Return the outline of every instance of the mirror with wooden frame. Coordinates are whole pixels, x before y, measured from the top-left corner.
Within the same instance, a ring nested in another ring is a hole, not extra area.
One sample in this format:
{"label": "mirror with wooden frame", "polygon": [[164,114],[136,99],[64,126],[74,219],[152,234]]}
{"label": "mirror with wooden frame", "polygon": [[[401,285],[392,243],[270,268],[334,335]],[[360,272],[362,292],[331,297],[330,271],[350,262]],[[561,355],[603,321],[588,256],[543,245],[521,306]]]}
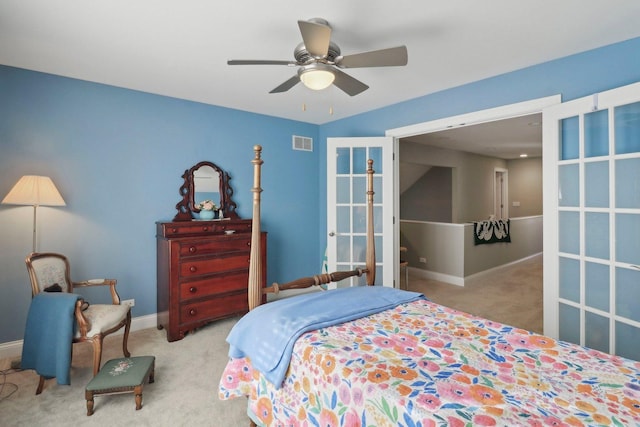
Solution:
{"label": "mirror with wooden frame", "polygon": [[184,182],[179,191],[183,199],[175,205],[178,212],[174,218],[174,221],[187,221],[198,219],[200,211],[199,204],[206,200],[212,200],[216,206],[216,213],[222,213],[223,218],[238,219],[236,211],[237,205],[232,199],[233,190],[229,183],[230,179],[229,174],[212,162],[202,161],[186,171],[182,176]]}

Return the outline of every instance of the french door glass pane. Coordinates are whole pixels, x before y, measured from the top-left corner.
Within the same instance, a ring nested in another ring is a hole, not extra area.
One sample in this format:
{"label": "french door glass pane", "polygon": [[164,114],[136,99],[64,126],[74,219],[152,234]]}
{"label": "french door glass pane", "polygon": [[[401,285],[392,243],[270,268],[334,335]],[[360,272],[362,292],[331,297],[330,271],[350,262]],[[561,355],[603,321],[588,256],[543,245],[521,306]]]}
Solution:
{"label": "french door glass pane", "polygon": [[571,253],[576,255],[580,253],[580,217],[578,212],[559,212],[559,246],[560,252]]}
{"label": "french door glass pane", "polygon": [[580,183],[579,178],[579,164],[570,164],[568,165],[563,165],[559,167],[559,205],[565,207],[575,207],[579,206],[580,199],[579,186]]}
{"label": "french door glass pane", "polygon": [[356,263],[364,264],[366,260],[366,236],[353,236],[353,262]]}
{"label": "french door glass pane", "polygon": [[384,196],[383,191],[383,180],[381,176],[374,175],[373,185],[374,189],[374,204],[381,204],[384,199],[383,196]]}
{"label": "french door glass pane", "polygon": [[585,123],[585,157],[607,156],[609,152],[608,134],[609,130],[608,121],[608,111],[607,109],[586,114],[584,117]]}
{"label": "french door glass pane", "polygon": [[362,204],[366,204],[366,177],[362,176],[353,176],[353,203]]}
{"label": "french door glass pane", "polygon": [[352,168],[353,174],[366,174],[367,162],[367,155],[366,151],[367,151],[366,147],[358,147],[353,149],[353,159]]}
{"label": "french door glass pane", "polygon": [[609,213],[601,213],[587,212],[585,215],[585,252],[586,256],[603,259],[609,259]]}
{"label": "french door glass pane", "polygon": [[351,163],[350,148],[336,148],[337,155],[336,168],[336,173],[339,175],[344,175],[349,174],[351,170],[350,167]]}
{"label": "french door glass pane", "polygon": [[336,227],[338,233],[347,233],[351,230],[350,217],[350,210],[351,210],[349,206],[338,206],[336,210],[337,214],[336,215]]}
{"label": "french door glass pane", "polygon": [[615,150],[616,154],[635,153],[640,152],[640,102],[638,102],[614,108],[615,132]]}
{"label": "french door glass pane", "polygon": [[585,334],[585,343],[588,347],[605,352],[609,352],[609,319],[591,312],[585,312],[585,329],[589,332]]}
{"label": "french door glass pane", "polygon": [[[616,268],[616,314],[623,317],[636,321],[640,321],[640,271],[623,268]],[[636,359],[640,358],[639,354]]]}
{"label": "french door glass pane", "polygon": [[348,204],[351,198],[350,193],[350,177],[336,177],[336,202],[339,204]]}
{"label": "french door glass pane", "polygon": [[640,208],[640,158],[633,158],[631,159],[620,159],[615,162],[616,184],[616,208]]}
{"label": "french door glass pane", "polygon": [[[351,260],[351,238],[348,236],[337,236],[337,263],[349,263]],[[348,270],[347,268],[342,270]]]}
{"label": "french door glass pane", "polygon": [[591,162],[585,164],[585,207],[609,207],[609,161],[602,161],[600,162]]}
{"label": "french door glass pane", "polygon": [[615,214],[616,226],[616,260],[622,262],[631,264],[640,265],[640,214]]}
{"label": "french door glass pane", "polygon": [[603,311],[610,312],[610,274],[608,265],[590,262],[585,262],[585,301],[586,305]]}
{"label": "french door glass pane", "polygon": [[369,147],[369,154],[368,158],[373,160],[373,167],[375,174],[379,174],[383,173],[382,151],[382,147]]}
{"label": "french door glass pane", "polygon": [[353,220],[352,233],[362,233],[362,234],[366,233],[366,206],[353,206]]}
{"label": "french door glass pane", "polygon": [[578,159],[579,153],[579,119],[577,115],[573,117],[567,118],[560,121],[561,134],[560,149],[560,160]]}
{"label": "french door glass pane", "polygon": [[377,234],[382,234],[383,230],[382,211],[383,210],[382,206],[374,206],[374,233]]}
{"label": "french door glass pane", "polygon": [[578,260],[564,257],[560,257],[559,262],[559,296],[564,299],[579,303],[580,301],[580,265]]}
{"label": "french door glass pane", "polygon": [[561,340],[575,343],[580,343],[580,311],[576,308],[565,304],[559,303],[559,337]]}
{"label": "french door glass pane", "polygon": [[635,327],[622,322],[617,321],[615,324],[615,331],[616,345],[615,354],[635,360],[638,360],[640,352],[640,328]]}

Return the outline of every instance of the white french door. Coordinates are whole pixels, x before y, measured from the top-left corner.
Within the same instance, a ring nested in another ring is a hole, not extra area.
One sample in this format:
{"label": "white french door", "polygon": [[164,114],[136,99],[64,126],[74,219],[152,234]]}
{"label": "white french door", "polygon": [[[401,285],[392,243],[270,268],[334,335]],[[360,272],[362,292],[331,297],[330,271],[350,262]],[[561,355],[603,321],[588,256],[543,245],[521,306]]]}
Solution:
{"label": "white french door", "polygon": [[640,360],[640,83],[549,107],[543,111],[544,242],[544,331],[546,335],[633,359]]}
{"label": "white french door", "polygon": [[[393,287],[395,271],[394,264],[393,205],[393,137],[366,137],[362,138],[327,138],[327,262],[329,271],[346,271],[365,267],[366,245],[366,223],[367,159],[373,159],[374,179],[374,225],[376,260],[376,279],[375,284]],[[330,286],[337,287],[347,287],[367,284],[364,277],[354,277]]]}

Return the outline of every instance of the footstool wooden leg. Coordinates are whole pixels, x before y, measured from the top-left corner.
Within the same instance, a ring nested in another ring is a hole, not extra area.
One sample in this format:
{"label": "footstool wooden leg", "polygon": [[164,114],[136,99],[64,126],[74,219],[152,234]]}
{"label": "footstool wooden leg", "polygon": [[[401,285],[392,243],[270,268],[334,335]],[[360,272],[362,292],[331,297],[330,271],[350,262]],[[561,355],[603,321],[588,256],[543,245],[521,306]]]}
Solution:
{"label": "footstool wooden leg", "polygon": [[87,416],[91,416],[93,414],[94,410],[94,401],[93,392],[89,391],[85,391],[85,397],[87,401]]}
{"label": "footstool wooden leg", "polygon": [[135,387],[134,392],[135,396],[136,410],[140,410],[142,407],[142,391],[143,387],[144,386],[140,385]]}

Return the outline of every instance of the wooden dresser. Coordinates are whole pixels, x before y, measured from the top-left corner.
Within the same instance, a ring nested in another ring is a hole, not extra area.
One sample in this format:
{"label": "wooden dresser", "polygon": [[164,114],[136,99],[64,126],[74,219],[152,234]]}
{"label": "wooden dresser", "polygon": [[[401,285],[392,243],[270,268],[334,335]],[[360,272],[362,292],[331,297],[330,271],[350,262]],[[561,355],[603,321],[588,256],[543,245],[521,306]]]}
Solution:
{"label": "wooden dresser", "polygon": [[[251,239],[251,220],[241,219],[224,219],[226,220],[157,222],[157,322],[159,329],[166,328],[168,341],[182,340],[187,332],[215,320],[242,314],[248,312],[247,290]],[[263,287],[266,282],[266,232],[261,233]]]}

